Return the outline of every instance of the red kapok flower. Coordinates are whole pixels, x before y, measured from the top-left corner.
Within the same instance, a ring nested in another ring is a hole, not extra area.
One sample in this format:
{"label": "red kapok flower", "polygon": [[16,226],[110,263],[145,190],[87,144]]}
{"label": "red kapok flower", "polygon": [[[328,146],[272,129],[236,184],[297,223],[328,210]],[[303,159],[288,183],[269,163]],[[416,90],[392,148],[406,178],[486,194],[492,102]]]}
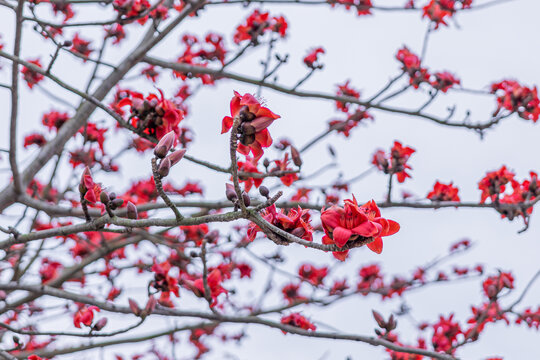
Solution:
{"label": "red kapok flower", "polygon": [[[309,321],[303,316],[299,313],[292,313],[289,315],[285,316],[281,318],[281,322],[282,324],[296,327],[306,330],[310,330],[314,331],[316,330],[316,326]],[[282,331],[285,335],[287,332],[283,330]]]}
{"label": "red kapok flower", "polygon": [[247,156],[251,150],[256,161],[263,156],[263,148],[269,147],[272,143],[272,139],[267,128],[274,120],[281,116],[275,114],[267,108],[262,106],[260,102],[251,94],[240,95],[238,92],[234,91],[234,96],[230,103],[231,116],[225,116],[222,121],[222,134],[228,132],[233,125],[234,119],[238,117],[240,123],[238,127],[238,132],[240,135],[240,145],[239,143],[237,151]]}
{"label": "red kapok flower", "polygon": [[322,68],[322,65],[318,64],[318,55],[323,53],[324,55],[325,51],[322,47],[318,47],[318,48],[313,49],[309,54],[304,57],[303,61],[306,66],[312,69],[321,68]]}
{"label": "red kapok flower", "polygon": [[321,217],[322,225],[326,235],[326,243],[333,243],[342,249],[348,241],[353,241],[361,237],[368,238],[373,237],[374,239],[371,243],[367,244],[368,248],[377,253],[381,253],[383,246],[382,237],[392,235],[399,231],[399,224],[394,221],[382,218],[379,209],[373,200],[359,207],[356,200],[353,195],[353,199],[345,199],[343,208],[335,205],[322,212]]}
{"label": "red kapok flower", "polygon": [[536,122],[540,116],[540,101],[538,97],[537,88],[530,88],[520,85],[517,81],[509,80],[505,80],[501,82],[492,84],[491,88],[491,92],[497,95],[497,101],[498,107],[494,114],[496,115],[503,108],[511,112],[517,112],[521,118]]}
{"label": "red kapok flower", "polygon": [[[312,233],[313,229],[309,222],[311,221],[309,211],[299,207],[296,209],[290,209],[287,213],[283,208],[279,212],[276,210],[275,203],[261,212],[261,216],[267,221],[273,225],[293,235],[308,241],[312,241]],[[247,234],[250,241],[254,240],[258,231],[261,231],[257,224],[251,223],[248,229]]]}
{"label": "red kapok flower", "polygon": [[[23,75],[23,78],[26,82],[29,88],[32,89],[34,85],[43,80],[45,76],[25,66],[24,65],[21,71]],[[39,59],[34,59],[36,60],[29,60],[28,62],[41,68],[42,66]]]}
{"label": "red kapok flower", "polygon": [[452,183],[448,184],[444,184],[437,181],[434,186],[433,190],[427,195],[427,198],[433,201],[452,201],[459,202],[460,200],[458,193],[458,188],[454,187]]}
{"label": "red kapok flower", "polygon": [[99,311],[101,310],[96,306],[92,306],[86,307],[86,306],[82,308],[75,314],[74,319],[74,326],[78,328],[81,328],[81,324],[85,325],[86,326],[91,326],[94,316],[94,311],[100,312]]}
{"label": "red kapok flower", "polygon": [[506,166],[502,166],[499,170],[488,172],[484,178],[478,183],[478,188],[482,191],[481,198],[481,203],[484,203],[488,197],[493,201],[498,198],[499,194],[503,193],[506,187],[505,185],[510,182],[514,179],[514,173],[507,170]]}

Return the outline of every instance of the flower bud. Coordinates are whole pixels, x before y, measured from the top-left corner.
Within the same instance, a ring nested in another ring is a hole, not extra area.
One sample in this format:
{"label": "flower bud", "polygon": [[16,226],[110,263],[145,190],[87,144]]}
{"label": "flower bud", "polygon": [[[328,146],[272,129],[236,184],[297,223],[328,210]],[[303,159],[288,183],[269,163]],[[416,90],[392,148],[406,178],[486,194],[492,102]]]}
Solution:
{"label": "flower bud", "polygon": [[116,199],[116,193],[114,192],[110,192],[108,195],[110,200],[112,200]]}
{"label": "flower bud", "polygon": [[79,191],[83,196],[89,190],[86,184],[88,182],[88,178],[92,179],[91,178],[91,174],[90,169],[86,166],[81,176],[81,178],[79,186]]}
{"label": "flower bud", "polygon": [[136,316],[140,316],[141,312],[141,310],[138,305],[133,299],[129,298],[128,300],[129,306],[132,311]]}
{"label": "flower bud", "polygon": [[268,127],[274,120],[273,118],[269,117],[259,117],[250,122],[250,124],[255,128],[255,132],[258,132]]}
{"label": "flower bud", "polygon": [[231,201],[231,202],[235,202],[238,198],[233,185],[227,183],[226,186],[226,192],[225,192],[227,199]]}
{"label": "flower bud", "polygon": [[179,162],[184,156],[186,152],[186,149],[180,149],[167,156],[171,163],[171,166],[173,166]]}
{"label": "flower bud", "polygon": [[157,300],[152,296],[150,296],[145,307],[144,312],[144,313],[146,316],[151,314],[155,309],[157,302]]}
{"label": "flower bud", "polygon": [[291,157],[293,161],[294,164],[298,167],[300,167],[303,163],[299,152],[295,147],[291,145],[290,147],[291,153]]}
{"label": "flower bud", "polygon": [[154,149],[154,155],[159,158],[164,158],[172,147],[173,146],[176,139],[176,135],[173,130],[162,137]]}
{"label": "flower bud", "polygon": [[110,207],[114,210],[115,209],[122,206],[124,201],[123,199],[119,198],[114,198],[116,199],[112,200]]}
{"label": "flower bud", "polygon": [[397,321],[395,319],[393,314],[392,314],[389,319],[387,323],[387,328],[386,326],[387,331],[391,331],[395,329],[397,326]]}
{"label": "flower bud", "polygon": [[106,205],[109,203],[110,199],[108,195],[105,191],[101,191],[100,196],[100,202]]}
{"label": "flower bud", "polygon": [[132,202],[128,201],[127,204],[127,216],[129,219],[133,219],[136,220],[138,217],[138,212],[136,207]]}
{"label": "flower bud", "polygon": [[172,165],[169,157],[167,157],[162,160],[158,169],[158,174],[162,177],[166,177],[169,173],[169,171]]}
{"label": "flower bud", "polygon": [[269,189],[265,186],[260,186],[259,189],[259,193],[263,196],[268,199],[269,197]]}
{"label": "flower bud", "polygon": [[263,161],[263,166],[266,168],[268,168],[270,164],[270,162],[266,157]]}
{"label": "flower bud", "polygon": [[242,198],[245,205],[246,206],[250,206],[251,202],[251,200],[249,196],[246,192],[243,191],[242,194]]}
{"label": "flower bud", "polygon": [[98,331],[99,331],[105,327],[108,321],[109,320],[105,317],[106,318],[102,318],[93,326],[93,330]]}
{"label": "flower bud", "polygon": [[71,47],[73,44],[74,43],[70,40],[65,40],[62,44],[63,47]]}
{"label": "flower bud", "polygon": [[386,328],[387,324],[384,319],[382,315],[376,311],[374,310],[372,310],[372,313],[375,320],[380,328]]}

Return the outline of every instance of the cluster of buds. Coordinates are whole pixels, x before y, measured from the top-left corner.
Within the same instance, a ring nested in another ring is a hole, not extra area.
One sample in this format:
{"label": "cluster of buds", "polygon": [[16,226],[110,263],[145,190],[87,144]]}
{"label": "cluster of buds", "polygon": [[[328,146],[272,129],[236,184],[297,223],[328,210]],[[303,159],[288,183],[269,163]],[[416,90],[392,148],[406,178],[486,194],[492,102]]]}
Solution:
{"label": "cluster of buds", "polygon": [[166,177],[169,173],[171,167],[178,163],[183,157],[187,151],[184,149],[177,150],[169,154],[168,154],[177,139],[174,131],[171,131],[162,138],[154,149],[154,155],[161,160],[157,168],[157,174],[162,178]]}
{"label": "cluster of buds", "polygon": [[[114,215],[113,211],[122,206],[124,202],[124,200],[116,197],[116,193],[112,192],[108,193],[102,190],[100,194],[100,202],[105,205],[105,208],[110,217],[114,217]],[[130,207],[128,203],[128,211]],[[130,204],[134,207],[132,203]],[[131,211],[133,211],[132,208]]]}
{"label": "cluster of buds", "polygon": [[379,329],[375,329],[375,333],[379,336],[384,336],[389,333],[397,327],[397,322],[395,319],[393,314],[391,315],[387,321],[385,321],[382,315],[376,311],[372,309],[372,313],[375,320],[380,328],[385,330],[385,333],[382,333]]}
{"label": "cluster of buds", "polygon": [[132,311],[135,315],[144,319],[146,317],[151,314],[154,310],[157,304],[157,300],[152,296],[150,296],[148,300],[144,309],[141,309],[138,305],[133,299],[129,298],[128,300],[129,306]]}
{"label": "cluster of buds", "polygon": [[[235,211],[238,210],[239,204],[239,200],[237,194],[233,185],[227,183],[226,185],[226,189],[225,193],[228,200],[232,202],[235,206]],[[250,206],[251,202],[251,200],[248,194],[244,191],[242,191],[241,196],[242,196],[242,200],[245,206]]]}

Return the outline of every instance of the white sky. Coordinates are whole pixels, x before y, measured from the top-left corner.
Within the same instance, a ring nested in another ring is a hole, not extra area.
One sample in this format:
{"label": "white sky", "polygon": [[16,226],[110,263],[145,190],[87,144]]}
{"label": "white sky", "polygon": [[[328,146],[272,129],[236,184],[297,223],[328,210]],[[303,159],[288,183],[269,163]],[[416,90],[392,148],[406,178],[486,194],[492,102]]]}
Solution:
{"label": "white sky", "polygon": [[[538,158],[540,129],[532,123],[513,116],[489,132],[482,142],[474,132],[443,127],[421,119],[372,111],[376,120],[353,130],[348,142],[340,135],[333,135],[303,156],[306,174],[331,160],[325,146],[330,143],[337,150],[340,167],[306,185],[330,184],[340,172],[347,179],[367,169],[372,153],[378,148],[388,149],[395,139],[418,150],[410,159],[413,178],[396,187],[393,198],[398,198],[404,188],[423,198],[436,180],[457,184],[463,201],[479,201],[477,183],[485,173],[506,164],[522,180],[530,170],[540,171]],[[419,12],[375,12],[374,16],[358,17],[352,12],[320,6],[264,6],[273,15],[284,14],[290,24],[289,37],[276,46],[280,54],[290,54],[289,62],[279,73],[278,83],[293,85],[307,72],[300,61],[310,47],[323,46],[327,53],[322,57],[325,68],[303,85],[302,89],[333,93],[337,84],[347,80],[367,98],[399,72],[399,64],[393,57],[402,44],[419,54],[427,21],[421,21]],[[348,274],[356,280],[358,267],[377,261],[390,274],[407,273],[447,250],[451,243],[464,237],[472,239],[476,245],[467,255],[451,260],[446,266],[485,264],[489,274],[498,269],[515,271],[517,291],[502,304],[512,303],[537,269],[540,244],[538,215],[533,214],[530,230],[520,236],[521,222],[501,220],[495,211],[458,209],[428,210],[386,209],[382,214],[401,223],[401,232],[385,240],[383,255],[377,255],[365,249],[352,250],[350,259],[336,270],[336,274]],[[460,78],[465,88],[486,89],[491,82],[513,77],[528,87],[540,83],[538,64],[540,23],[540,1],[517,0],[490,8],[458,14],[455,22],[431,34],[425,65],[432,70],[449,70]],[[359,343],[307,339],[291,335],[284,336],[277,330],[251,326],[247,330],[249,337],[241,346],[216,344],[208,359],[223,359],[225,353],[233,353],[238,359],[343,359],[349,356],[353,360],[385,358],[383,350]],[[189,149],[190,155],[227,166],[227,135],[220,136],[221,118],[227,114],[232,91],[255,92],[255,87],[222,80],[216,87],[205,88],[190,103],[191,113],[186,123],[195,130],[196,140]],[[328,120],[336,115],[333,102],[294,98],[263,89],[262,96],[269,107],[282,116],[269,128],[274,139],[286,136],[301,146],[325,129]],[[434,322],[439,315],[454,312],[463,325],[470,312],[470,306],[481,302],[480,282],[475,280],[451,285],[439,285],[403,296],[417,320]],[[463,359],[481,359],[497,355],[507,360],[531,358],[538,355],[538,334],[523,326],[506,327],[501,323],[495,326],[488,325],[479,342],[468,346],[458,353]],[[302,311],[312,319],[350,333],[371,334],[375,325],[370,311],[374,308],[386,314],[398,308],[400,300],[380,302],[378,297],[354,297],[323,310],[309,306]],[[200,18],[187,21],[151,54],[173,60],[180,54],[179,35],[186,31],[198,34],[214,31],[226,34],[228,48],[235,48],[231,40],[234,27],[250,12],[236,5],[215,7],[202,12]],[[447,106],[458,104],[457,113],[461,116],[470,108],[474,121],[486,121],[495,107],[494,98],[453,92],[440,98],[428,111],[443,115]],[[38,90],[30,91],[22,84],[19,144],[24,136],[40,128],[41,113],[52,108],[52,102]],[[201,179],[209,199],[221,199],[226,178],[184,161],[170,176],[177,185],[188,179]],[[149,155],[122,157],[122,174],[99,177],[99,181],[120,192],[127,187],[132,179],[149,178]],[[54,67],[63,80],[80,88],[84,86],[90,66],[64,54]],[[336,264],[331,257],[302,247],[291,246],[281,251],[289,258],[284,267],[296,273],[299,263]],[[384,198],[386,179],[382,174],[374,173],[351,188],[359,201]],[[44,63],[52,49],[33,34],[27,23],[23,46],[23,59],[40,56]],[[267,50],[260,49],[231,67],[232,71],[255,77],[261,74],[260,62]],[[6,148],[8,143],[9,96],[7,91],[0,89],[1,121],[6,131],[0,133],[0,147]],[[10,45],[13,26],[12,13],[0,7],[0,35]],[[107,59],[112,62],[124,56],[137,39],[136,31],[131,31],[123,48],[108,51]],[[414,93],[390,104],[414,108],[427,96]],[[398,330],[403,340],[415,341],[415,334],[406,318],[399,318]],[[170,97],[180,84],[164,71],[159,85]],[[539,283],[528,294],[523,304],[537,307],[540,289]],[[84,5],[75,20],[94,18],[102,12]],[[116,139],[105,144],[111,154],[128,140],[119,134]],[[75,104],[77,99],[47,81],[47,85],[60,96]],[[26,165],[35,155],[36,149],[23,150],[21,146],[20,161]],[[113,359],[112,354],[137,349],[135,345],[105,351],[104,359]],[[154,90],[138,80],[125,83],[144,93]],[[259,254],[271,254],[276,246],[271,243],[254,247]],[[178,348],[179,360],[192,351],[184,338]],[[0,82],[7,82],[9,75],[7,63],[1,60]],[[263,286],[267,272],[261,267],[256,276],[258,285]],[[82,34],[87,38],[98,38],[103,32],[85,29]],[[164,326],[159,320],[150,321],[143,332]],[[406,1],[375,1],[376,5],[402,4]],[[95,112],[93,121],[105,119],[104,112]],[[7,157],[2,154],[1,169],[8,166]],[[21,208],[7,210],[8,215],[17,215]],[[180,302],[191,303],[185,295]],[[48,9],[37,13],[49,16]],[[6,216],[2,222],[13,219]]]}

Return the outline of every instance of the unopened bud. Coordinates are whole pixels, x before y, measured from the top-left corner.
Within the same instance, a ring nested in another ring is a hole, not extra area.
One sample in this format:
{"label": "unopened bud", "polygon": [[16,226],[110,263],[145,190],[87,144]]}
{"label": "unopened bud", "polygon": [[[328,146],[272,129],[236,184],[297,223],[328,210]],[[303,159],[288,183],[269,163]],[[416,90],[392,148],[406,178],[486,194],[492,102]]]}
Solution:
{"label": "unopened bud", "polygon": [[173,130],[162,137],[154,149],[154,155],[159,158],[164,158],[172,147],[173,146],[176,139],[176,135]]}
{"label": "unopened bud", "polygon": [[166,177],[169,173],[171,166],[172,166],[169,157],[167,157],[162,160],[158,169],[158,174],[162,177]]}
{"label": "unopened bud", "polygon": [[124,201],[124,200],[120,198],[116,198],[113,200],[112,201],[110,206],[113,210],[122,206]]}
{"label": "unopened bud", "polygon": [[256,132],[258,132],[262,130],[267,128],[274,120],[273,118],[269,117],[259,117],[255,119],[249,123],[254,127]]}
{"label": "unopened bud", "polygon": [[112,200],[116,199],[116,193],[114,192],[112,192],[108,194],[111,201]]}
{"label": "unopened bud", "polygon": [[303,163],[299,152],[295,147],[291,145],[290,149],[291,151],[291,157],[293,161],[294,164],[298,167],[300,167]]}
{"label": "unopened bud", "polygon": [[238,198],[233,185],[227,183],[226,186],[226,192],[225,192],[227,199],[231,201],[231,202],[235,202]]}
{"label": "unopened bud", "polygon": [[108,319],[106,318],[101,318],[93,327],[93,328],[95,331],[99,331],[105,327],[108,321]]}
{"label": "unopened bud", "polygon": [[259,189],[259,193],[263,196],[268,199],[269,197],[269,189],[265,186],[260,186]]}
{"label": "unopened bud", "polygon": [[71,47],[73,44],[71,40],[65,40],[62,45],[62,46],[67,47]]}
{"label": "unopened bud", "polygon": [[108,195],[105,191],[101,191],[100,196],[100,202],[106,205],[109,203],[110,199]]}
{"label": "unopened bud", "polygon": [[157,302],[157,300],[152,296],[150,296],[145,307],[144,312],[146,316],[151,314],[155,309]]}
{"label": "unopened bud", "polygon": [[270,163],[270,162],[266,157],[263,161],[263,165],[265,168],[269,167]]}
{"label": "unopened bud", "polygon": [[128,201],[127,206],[127,217],[134,220],[138,219],[138,212],[136,207],[132,202]]}
{"label": "unopened bud", "polygon": [[387,324],[384,319],[382,315],[376,311],[374,310],[372,310],[372,313],[375,320],[380,328],[386,328]]}
{"label": "unopened bud", "polygon": [[132,311],[136,316],[140,316],[141,312],[141,310],[138,305],[133,299],[129,298],[128,300],[129,306]]}
{"label": "unopened bud", "polygon": [[20,338],[16,335],[15,334],[12,338],[13,342],[16,344],[20,344]]}
{"label": "unopened bud", "polygon": [[386,329],[389,331],[390,331],[394,330],[397,326],[397,321],[395,319],[393,314],[392,314],[389,319],[387,323],[387,325]]}
{"label": "unopened bud", "polygon": [[250,206],[251,202],[251,200],[249,196],[246,192],[242,192],[242,199],[245,205],[246,206]]}
{"label": "unopened bud", "polygon": [[186,152],[186,149],[181,149],[174,152],[168,156],[167,157],[170,161],[171,162],[171,166],[173,166],[179,162],[184,156]]}
{"label": "unopened bud", "polygon": [[86,166],[81,176],[81,179],[79,185],[79,192],[84,195],[88,190],[87,186],[85,185],[86,183],[86,178],[89,177],[91,178],[91,174],[90,169]]}

